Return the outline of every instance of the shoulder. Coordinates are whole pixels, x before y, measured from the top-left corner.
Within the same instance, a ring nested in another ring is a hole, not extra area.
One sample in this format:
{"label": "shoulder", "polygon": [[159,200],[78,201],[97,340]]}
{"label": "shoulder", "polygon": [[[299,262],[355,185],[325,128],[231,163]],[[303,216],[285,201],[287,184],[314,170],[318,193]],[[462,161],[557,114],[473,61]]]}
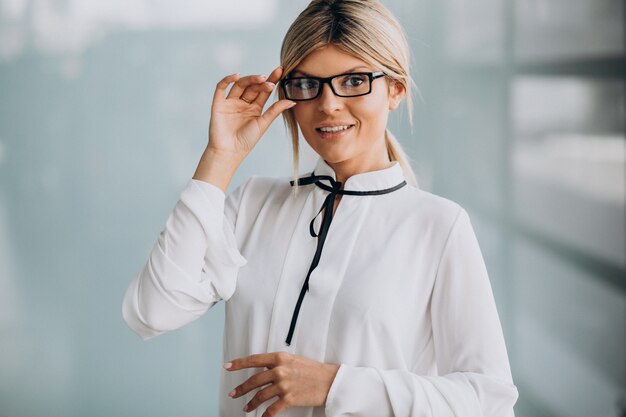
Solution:
{"label": "shoulder", "polygon": [[458,203],[452,200],[418,188],[414,186],[407,185],[403,193],[398,194],[398,199],[400,199],[396,205],[402,212],[401,217],[418,220],[422,223],[430,224],[438,226],[439,228],[448,229],[454,224],[458,217],[466,213],[463,207]]}
{"label": "shoulder", "polygon": [[268,201],[284,201],[289,195],[292,190],[289,177],[269,177],[253,175],[236,187],[233,191],[229,193],[229,198],[240,202],[240,204],[247,206],[261,206],[267,204]]}
{"label": "shoulder", "polygon": [[453,243],[459,247],[460,252],[471,252],[478,255],[480,253],[475,251],[477,244],[471,221],[467,212],[459,203],[450,199],[412,186],[404,195],[404,212],[398,216],[403,224],[407,226],[407,233],[413,233],[417,239],[426,239],[429,243],[430,249],[437,259],[441,259],[444,253],[445,247]]}
{"label": "shoulder", "polygon": [[254,175],[247,179],[240,185],[236,188],[242,190],[242,194],[249,198],[257,198],[279,194],[291,191],[290,178],[285,176],[283,177],[270,177]]}

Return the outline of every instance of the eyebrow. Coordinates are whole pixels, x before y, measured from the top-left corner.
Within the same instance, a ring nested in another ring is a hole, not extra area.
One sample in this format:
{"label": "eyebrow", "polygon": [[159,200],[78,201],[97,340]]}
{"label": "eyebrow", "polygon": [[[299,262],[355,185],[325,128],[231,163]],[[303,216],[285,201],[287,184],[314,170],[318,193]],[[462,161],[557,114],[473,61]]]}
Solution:
{"label": "eyebrow", "polygon": [[[303,75],[301,76],[310,77],[317,77],[298,69],[294,69],[291,73],[290,75],[292,76],[297,73]],[[353,71],[360,69],[365,69],[371,71],[371,69],[365,66],[360,65],[347,70],[339,74],[354,72]]]}

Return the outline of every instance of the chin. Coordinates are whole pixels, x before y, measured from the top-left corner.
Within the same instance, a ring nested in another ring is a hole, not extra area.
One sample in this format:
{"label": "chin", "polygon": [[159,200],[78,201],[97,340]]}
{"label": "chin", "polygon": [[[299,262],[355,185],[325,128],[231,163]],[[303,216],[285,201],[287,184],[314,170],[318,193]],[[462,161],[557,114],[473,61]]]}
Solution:
{"label": "chin", "polygon": [[344,154],[342,154],[335,152],[316,152],[320,157],[328,163],[331,164],[336,164],[344,162],[350,159],[350,157]]}
{"label": "chin", "polygon": [[343,162],[350,159],[354,157],[354,153],[348,151],[344,145],[338,146],[328,146],[331,144],[321,144],[321,146],[311,147],[319,157],[323,159],[329,163],[338,163]]}

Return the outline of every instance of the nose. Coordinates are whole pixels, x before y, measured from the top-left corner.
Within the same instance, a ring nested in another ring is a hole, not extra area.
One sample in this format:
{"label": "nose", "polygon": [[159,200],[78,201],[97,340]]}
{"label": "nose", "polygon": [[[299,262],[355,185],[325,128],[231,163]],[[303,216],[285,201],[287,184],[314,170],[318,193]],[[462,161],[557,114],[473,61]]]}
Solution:
{"label": "nose", "polygon": [[341,97],[337,97],[332,90],[330,84],[326,83],[322,85],[322,90],[317,100],[318,102],[318,107],[319,111],[329,114],[337,110],[341,109],[343,102]]}

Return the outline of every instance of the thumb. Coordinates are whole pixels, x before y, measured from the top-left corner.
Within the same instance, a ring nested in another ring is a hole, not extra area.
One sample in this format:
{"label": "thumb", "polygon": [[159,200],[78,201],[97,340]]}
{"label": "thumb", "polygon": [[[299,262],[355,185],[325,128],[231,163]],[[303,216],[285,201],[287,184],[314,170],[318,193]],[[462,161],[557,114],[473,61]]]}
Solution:
{"label": "thumb", "polygon": [[260,127],[264,132],[274,120],[284,111],[291,108],[297,104],[296,102],[284,99],[286,100],[280,100],[272,104],[260,117]]}

